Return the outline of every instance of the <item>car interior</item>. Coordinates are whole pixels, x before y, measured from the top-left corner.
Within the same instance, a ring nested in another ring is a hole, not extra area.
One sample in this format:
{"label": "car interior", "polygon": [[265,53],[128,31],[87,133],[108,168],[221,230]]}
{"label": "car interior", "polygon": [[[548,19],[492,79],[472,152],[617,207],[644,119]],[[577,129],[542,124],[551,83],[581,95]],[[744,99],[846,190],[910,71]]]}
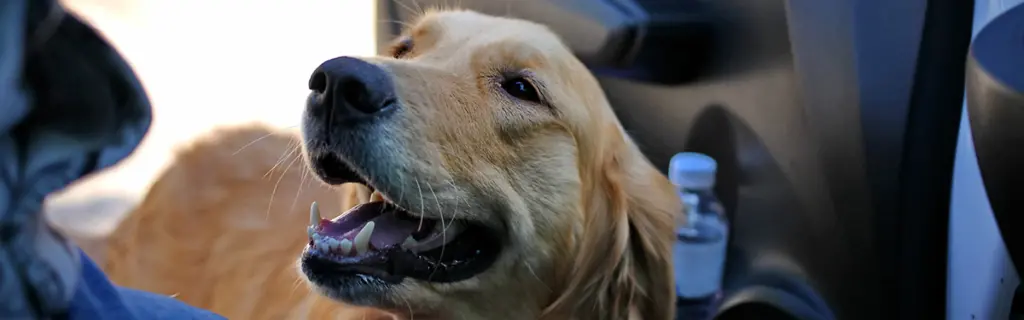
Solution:
{"label": "car interior", "polygon": [[[655,165],[665,169],[672,154],[690,150],[713,156],[720,166],[716,190],[732,222],[724,284],[726,294],[716,319],[968,319],[954,315],[955,304],[973,299],[971,292],[957,292],[951,252],[960,246],[955,238],[975,237],[951,232],[951,204],[956,157],[961,134],[972,134],[982,179],[998,229],[976,231],[1001,234],[1011,261],[1021,263],[1024,256],[1023,218],[1012,212],[1024,209],[1024,201],[1011,188],[1024,184],[1024,150],[1024,130],[1018,127],[1024,120],[1024,7],[1019,1],[859,0],[677,0],[459,0],[458,6],[490,14],[512,16],[542,23],[558,34],[597,76],[624,126]],[[450,5],[448,0],[378,0],[377,5],[377,44],[383,49],[420,8]],[[985,208],[970,212],[966,219],[991,219]],[[976,245],[968,250],[998,251],[997,245]],[[971,310],[971,320],[989,317]],[[989,268],[980,262],[966,268]]]}

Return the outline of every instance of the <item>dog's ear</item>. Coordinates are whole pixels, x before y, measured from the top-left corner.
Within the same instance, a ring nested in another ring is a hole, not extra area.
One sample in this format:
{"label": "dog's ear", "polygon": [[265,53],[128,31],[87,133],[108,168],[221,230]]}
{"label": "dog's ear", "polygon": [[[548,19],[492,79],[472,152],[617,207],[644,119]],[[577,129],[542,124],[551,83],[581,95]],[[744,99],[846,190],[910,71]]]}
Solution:
{"label": "dog's ear", "polygon": [[583,186],[584,229],[576,244],[578,251],[571,266],[566,266],[564,289],[544,314],[552,318],[597,319],[671,319],[674,312],[674,282],[671,261],[671,247],[674,240],[674,227],[683,208],[667,178],[654,168],[617,124],[604,132],[610,136],[602,146],[587,155],[599,159],[586,166],[581,159],[581,175]]}

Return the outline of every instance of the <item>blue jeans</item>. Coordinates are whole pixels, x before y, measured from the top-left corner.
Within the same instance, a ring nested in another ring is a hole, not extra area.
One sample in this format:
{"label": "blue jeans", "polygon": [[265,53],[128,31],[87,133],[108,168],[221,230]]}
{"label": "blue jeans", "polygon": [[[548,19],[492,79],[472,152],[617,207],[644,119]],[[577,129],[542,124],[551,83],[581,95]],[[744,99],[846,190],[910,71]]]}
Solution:
{"label": "blue jeans", "polygon": [[170,297],[113,285],[91,259],[82,253],[81,278],[70,307],[67,319],[72,320],[93,320],[106,319],[129,320],[152,320],[227,319],[211,312],[193,307]]}

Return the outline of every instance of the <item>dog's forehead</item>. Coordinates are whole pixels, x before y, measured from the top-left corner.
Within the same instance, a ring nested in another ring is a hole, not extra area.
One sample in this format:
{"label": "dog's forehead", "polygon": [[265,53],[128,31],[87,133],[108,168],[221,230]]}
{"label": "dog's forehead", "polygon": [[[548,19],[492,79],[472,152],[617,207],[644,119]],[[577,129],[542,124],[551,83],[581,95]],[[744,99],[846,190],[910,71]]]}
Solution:
{"label": "dog's forehead", "polygon": [[519,46],[529,47],[542,52],[553,53],[564,51],[563,46],[559,38],[545,26],[535,23],[523,20],[485,15],[472,11],[464,10],[462,11],[442,11],[425,14],[416,25],[413,33],[430,33],[441,42],[456,44],[464,48],[469,47],[484,46],[498,42],[513,43]]}

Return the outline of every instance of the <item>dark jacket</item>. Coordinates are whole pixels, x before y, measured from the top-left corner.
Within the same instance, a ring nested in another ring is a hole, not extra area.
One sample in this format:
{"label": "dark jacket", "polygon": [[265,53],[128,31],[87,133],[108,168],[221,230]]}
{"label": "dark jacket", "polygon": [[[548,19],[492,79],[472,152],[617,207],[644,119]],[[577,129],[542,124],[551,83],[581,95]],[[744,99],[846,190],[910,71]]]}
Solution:
{"label": "dark jacket", "polygon": [[46,224],[41,212],[44,198],[84,176],[115,164],[134,150],[149,127],[151,112],[147,98],[133,72],[116,51],[90,27],[66,11],[53,0],[0,0],[0,319],[54,318],[67,313],[82,277],[83,263],[81,252]]}

